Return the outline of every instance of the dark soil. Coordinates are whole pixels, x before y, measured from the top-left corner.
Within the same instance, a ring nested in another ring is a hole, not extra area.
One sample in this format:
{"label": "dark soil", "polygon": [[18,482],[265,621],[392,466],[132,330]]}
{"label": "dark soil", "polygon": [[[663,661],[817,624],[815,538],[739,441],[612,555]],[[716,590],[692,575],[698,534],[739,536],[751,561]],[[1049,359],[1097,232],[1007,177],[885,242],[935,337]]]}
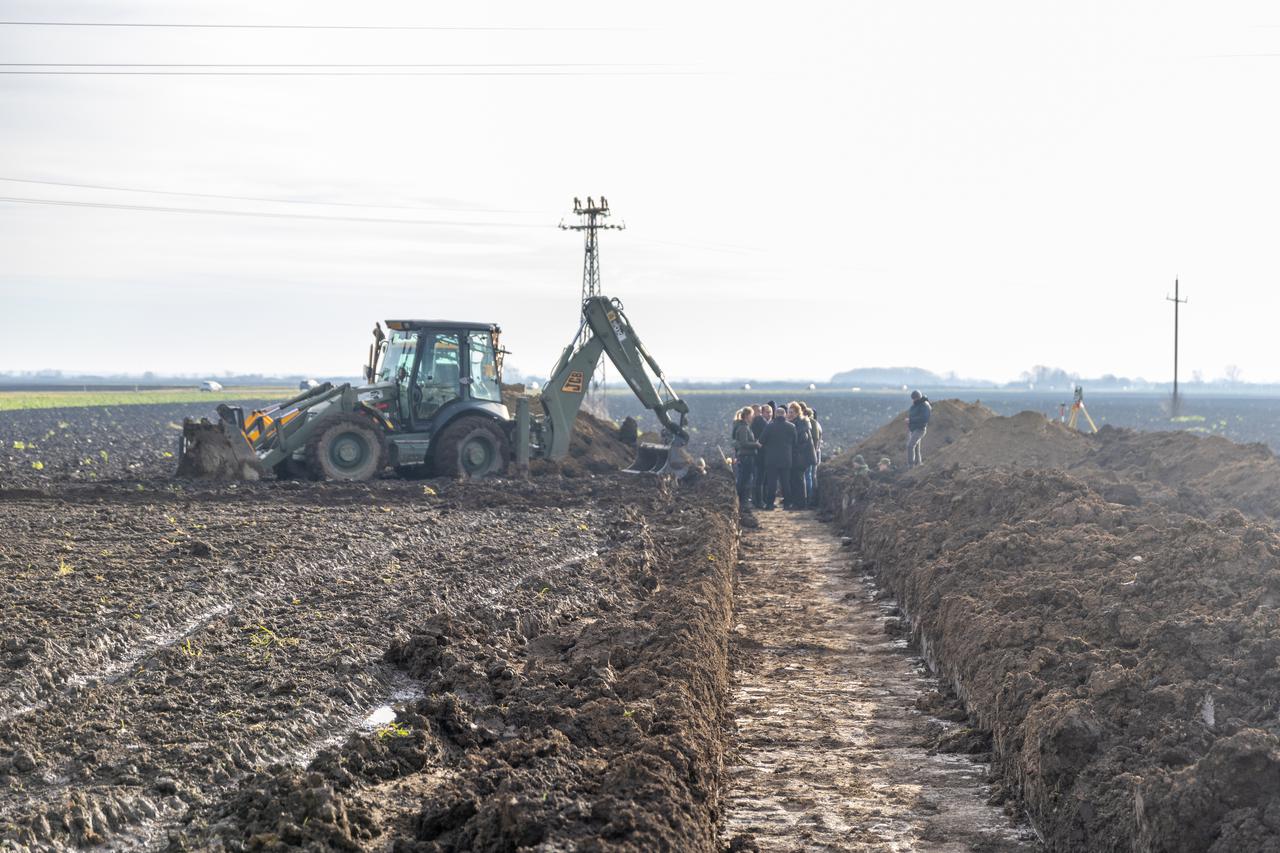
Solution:
{"label": "dark soil", "polygon": [[270,482],[221,486],[52,484],[0,489],[0,764],[0,843],[56,848],[101,844],[111,848],[501,850],[544,843],[550,849],[713,849],[721,786],[729,579],[736,547],[731,486],[716,476],[682,484],[619,476],[473,484],[388,481],[348,486]]}
{"label": "dark soil", "polygon": [[1097,437],[1076,436],[1032,413],[1014,418],[983,418],[937,449],[916,472],[857,478],[845,463],[831,465],[823,483],[825,504],[909,615],[912,636],[936,670],[954,685],[980,730],[991,733],[995,763],[1053,850],[1235,851],[1280,850],[1280,539],[1273,526],[1280,476],[1270,450],[1186,435],[1105,430]]}
{"label": "dark soil", "polygon": [[[0,412],[0,485],[64,482],[100,482],[106,480],[166,478],[173,474],[177,466],[176,452],[184,418],[215,417],[212,404],[194,403],[23,410]],[[266,405],[263,401],[247,401],[244,406]]]}

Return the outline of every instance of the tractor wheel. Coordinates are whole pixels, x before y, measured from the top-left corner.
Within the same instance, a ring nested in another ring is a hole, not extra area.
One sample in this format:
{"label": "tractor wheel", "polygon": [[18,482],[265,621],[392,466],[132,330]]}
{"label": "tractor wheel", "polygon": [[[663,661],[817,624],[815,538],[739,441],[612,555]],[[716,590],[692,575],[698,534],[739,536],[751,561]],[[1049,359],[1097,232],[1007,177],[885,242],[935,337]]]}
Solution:
{"label": "tractor wheel", "polygon": [[444,432],[437,441],[434,453],[434,473],[438,476],[461,477],[467,479],[483,479],[487,477],[499,476],[505,472],[510,454],[509,441],[505,431],[499,424],[490,418],[474,416],[460,418],[447,426]]}
{"label": "tractor wheel", "polygon": [[384,465],[385,450],[382,435],[367,419],[354,414],[343,414],[326,418],[327,423],[319,428],[307,441],[306,456],[311,472],[317,479],[343,481],[366,481],[375,477]]}

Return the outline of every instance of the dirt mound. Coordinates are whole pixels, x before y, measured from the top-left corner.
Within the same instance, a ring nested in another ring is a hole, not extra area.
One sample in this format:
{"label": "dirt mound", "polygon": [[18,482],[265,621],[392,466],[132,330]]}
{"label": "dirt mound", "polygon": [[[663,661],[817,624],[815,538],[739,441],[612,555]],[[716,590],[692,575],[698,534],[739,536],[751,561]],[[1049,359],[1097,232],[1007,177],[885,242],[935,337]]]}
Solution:
{"label": "dirt mound", "polygon": [[1129,508],[1107,502],[1079,481],[1057,473],[947,470],[900,491],[882,488],[872,501],[859,503],[844,521],[911,618],[914,634],[935,667],[953,682],[980,724],[993,732],[997,765],[1013,781],[1054,850],[1239,850],[1280,843],[1280,827],[1269,816],[1280,812],[1280,726],[1273,710],[1279,706],[1280,602],[1280,536],[1232,511],[1208,524],[1161,507]]}
{"label": "dirt mound", "polygon": [[[916,477],[928,477],[939,468],[954,465],[970,469],[1028,469],[1068,471],[1117,502],[1153,501],[1198,516],[1232,507],[1252,516],[1280,520],[1280,459],[1263,444],[1240,445],[1218,436],[1199,436],[1185,431],[1147,432],[1105,427],[1095,436],[1077,432],[1032,411],[1008,417],[988,417],[936,451],[927,448],[927,465]],[[893,423],[880,431],[897,429]]]}
{"label": "dirt mound", "polygon": [[1213,507],[1233,507],[1249,515],[1276,520],[1280,518],[1280,459],[1264,444],[1237,444],[1219,436],[1199,436],[1186,432],[1144,432],[1104,427],[1096,437],[1097,451],[1090,459],[1090,467],[1113,474],[1118,478],[1144,484],[1154,491],[1159,486],[1165,486],[1171,502],[1181,499],[1186,508],[1194,509],[1196,501],[1186,499],[1200,496]]}
{"label": "dirt mound", "polygon": [[[951,681],[980,726],[992,733],[995,764],[1053,849],[1173,851],[1280,849],[1280,669],[1280,537],[1268,524],[1249,521],[1244,513],[1271,520],[1280,508],[1280,466],[1267,448],[1178,433],[1142,433],[1106,428],[1096,436],[1075,434],[1033,412],[982,420],[930,456],[921,470],[887,477],[830,477],[824,481],[823,501],[909,615],[914,637],[935,670]],[[896,421],[880,432],[895,436],[903,432]]]}
{"label": "dirt mound", "polygon": [[[926,457],[949,445],[996,414],[980,403],[969,403],[956,399],[932,402],[932,413],[925,441]],[[863,455],[868,465],[874,466],[879,458],[889,456],[896,468],[904,468],[906,463],[907,411],[903,411],[850,451],[826,463],[835,467],[850,467],[853,453]]]}
{"label": "dirt mound", "polygon": [[[569,478],[576,478],[619,471],[629,466],[635,455],[635,448],[627,443],[626,437],[616,424],[581,410],[576,419],[567,457],[560,461],[535,460],[530,467],[531,473],[538,475],[559,475]],[[521,384],[503,385],[503,400],[514,415],[517,399],[526,392]],[[531,402],[537,412],[542,410],[535,398]]]}
{"label": "dirt mound", "polygon": [[[958,465],[968,467],[1047,468],[1070,470],[1089,457],[1097,449],[1086,436],[1036,412],[1027,411],[1010,417],[989,417],[937,450],[928,449],[930,466]],[[932,425],[925,441],[932,436]]]}

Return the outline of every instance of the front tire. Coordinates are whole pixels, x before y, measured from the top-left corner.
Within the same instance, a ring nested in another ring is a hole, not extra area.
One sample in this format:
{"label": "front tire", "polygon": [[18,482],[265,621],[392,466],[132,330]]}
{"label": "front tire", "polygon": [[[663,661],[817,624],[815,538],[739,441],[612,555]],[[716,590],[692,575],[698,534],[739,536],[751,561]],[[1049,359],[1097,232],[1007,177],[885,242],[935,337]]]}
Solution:
{"label": "front tire", "polygon": [[495,421],[489,418],[477,416],[467,416],[450,423],[437,441],[434,453],[434,466],[436,475],[478,480],[502,475],[505,471],[510,457],[510,446],[506,431]]}
{"label": "front tire", "polygon": [[333,416],[311,436],[307,444],[306,455],[311,472],[317,479],[341,481],[366,481],[374,478],[385,464],[385,450],[382,435],[367,419],[354,414]]}

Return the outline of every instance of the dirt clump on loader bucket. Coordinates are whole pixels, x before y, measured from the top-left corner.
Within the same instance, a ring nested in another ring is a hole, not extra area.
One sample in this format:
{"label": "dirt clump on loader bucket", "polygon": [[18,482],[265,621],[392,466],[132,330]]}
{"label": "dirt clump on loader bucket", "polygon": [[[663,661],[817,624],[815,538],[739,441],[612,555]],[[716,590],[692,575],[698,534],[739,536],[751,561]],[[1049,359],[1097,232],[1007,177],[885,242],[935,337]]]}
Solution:
{"label": "dirt clump on loader bucket", "polygon": [[635,450],[621,440],[618,429],[613,423],[585,412],[578,412],[567,456],[559,461],[535,460],[531,465],[531,472],[536,475],[543,474],[558,474],[567,478],[587,477],[592,475],[614,473],[624,468],[631,462]]}
{"label": "dirt clump on loader bucket", "polygon": [[[196,420],[187,419],[183,425],[176,476],[183,479],[212,480],[260,480],[265,472],[255,454],[239,436],[229,437],[220,423],[212,423],[205,419]],[[238,437],[243,450],[237,448],[235,442]]]}

